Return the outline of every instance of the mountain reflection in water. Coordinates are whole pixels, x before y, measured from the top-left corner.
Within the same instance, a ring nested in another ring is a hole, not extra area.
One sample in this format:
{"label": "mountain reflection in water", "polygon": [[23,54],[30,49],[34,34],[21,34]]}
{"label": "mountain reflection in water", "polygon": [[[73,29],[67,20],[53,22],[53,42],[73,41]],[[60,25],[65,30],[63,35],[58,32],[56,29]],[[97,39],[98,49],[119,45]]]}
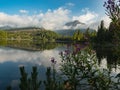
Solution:
{"label": "mountain reflection in water", "polygon": [[[32,66],[37,66],[39,71],[39,74],[40,78],[44,80],[45,78],[45,76],[46,68],[51,66],[50,59],[51,57],[55,57],[56,61],[57,59],[57,64],[61,63],[60,62],[60,59],[59,52],[64,50],[65,48],[66,47],[56,44],[58,43],[54,44],[49,44],[51,43],[47,44],[44,44],[40,46],[41,45],[35,45],[29,46],[29,49],[27,48],[28,49],[24,48],[28,46],[25,46],[25,43],[23,48],[21,45],[21,48],[18,44],[17,45],[15,45],[15,46],[10,45],[6,45],[6,47],[1,46],[0,49],[0,90],[5,90],[6,87],[11,84],[11,85],[14,89],[12,90],[18,90],[16,89],[18,86],[20,76],[19,67],[21,66],[25,66],[27,72],[30,73],[32,68]],[[57,70],[60,67],[56,67]],[[32,46],[33,46],[34,49],[32,49]],[[35,47],[36,47],[37,50],[35,50]],[[18,49],[17,46],[18,45]],[[31,50],[30,48],[31,46]],[[48,46],[45,46],[46,45]],[[41,47],[42,46],[44,47]],[[52,48],[49,48],[50,47]]]}
{"label": "mountain reflection in water", "polygon": [[[16,88],[18,87],[19,81],[20,76],[19,67],[24,65],[27,72],[30,73],[32,69],[32,66],[36,66],[38,67],[39,75],[40,79],[43,80],[45,79],[45,76],[46,68],[51,66],[50,59],[51,57],[55,57],[55,58],[57,62],[56,69],[60,68],[59,67],[60,61],[60,57],[59,52],[63,51],[66,49],[66,45],[65,44],[51,43],[36,43],[34,44],[30,42],[22,42],[22,44],[18,42],[17,41],[14,45],[13,42],[9,42],[9,44],[6,44],[5,47],[1,46],[0,51],[0,90],[5,90],[6,86],[11,85],[15,89],[13,90],[17,90]],[[109,48],[97,47],[93,49],[96,51],[96,52],[99,62],[100,67],[107,68],[113,72],[115,73],[119,73],[120,71],[120,58],[119,51],[114,51],[117,49],[112,49],[112,50]]]}

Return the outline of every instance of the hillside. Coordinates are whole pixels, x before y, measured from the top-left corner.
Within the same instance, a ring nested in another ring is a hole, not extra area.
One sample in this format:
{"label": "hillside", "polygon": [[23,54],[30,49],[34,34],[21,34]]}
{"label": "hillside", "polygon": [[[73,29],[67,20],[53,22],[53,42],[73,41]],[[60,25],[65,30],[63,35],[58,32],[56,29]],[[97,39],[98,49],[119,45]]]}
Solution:
{"label": "hillside", "polygon": [[8,40],[20,40],[18,41],[22,40],[26,40],[41,41],[55,41],[55,38],[58,37],[58,33],[57,35],[55,32],[48,30],[47,30],[43,28],[28,27],[24,27],[26,28],[16,28],[4,30],[0,30],[0,37],[1,35],[0,39],[3,40],[3,39]]}

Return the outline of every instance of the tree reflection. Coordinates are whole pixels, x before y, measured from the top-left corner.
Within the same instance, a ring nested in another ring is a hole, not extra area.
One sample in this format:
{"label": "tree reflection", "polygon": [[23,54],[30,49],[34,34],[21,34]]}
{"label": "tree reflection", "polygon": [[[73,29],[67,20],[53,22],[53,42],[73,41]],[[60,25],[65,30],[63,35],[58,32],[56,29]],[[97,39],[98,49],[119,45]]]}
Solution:
{"label": "tree reflection", "polygon": [[36,42],[28,40],[20,40],[22,41],[14,40],[8,40],[6,41],[0,41],[0,46],[2,46],[14,48],[26,50],[33,51],[40,51],[53,49],[61,45],[64,45],[62,43],[60,44],[61,43],[49,42],[41,42],[43,41],[39,42]]}
{"label": "tree reflection", "polygon": [[101,60],[105,58],[107,61],[107,68],[111,70],[113,68],[117,69],[117,65],[120,65],[120,46],[114,45],[116,46],[110,45],[98,45],[94,46],[94,48],[95,49],[99,64],[100,66]]}

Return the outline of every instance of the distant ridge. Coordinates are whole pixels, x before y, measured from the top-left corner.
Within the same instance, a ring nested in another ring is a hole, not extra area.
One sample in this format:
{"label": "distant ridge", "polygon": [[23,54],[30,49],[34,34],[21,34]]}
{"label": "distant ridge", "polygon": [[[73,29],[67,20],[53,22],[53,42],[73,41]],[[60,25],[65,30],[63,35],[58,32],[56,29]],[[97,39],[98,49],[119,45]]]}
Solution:
{"label": "distant ridge", "polygon": [[27,31],[32,30],[45,30],[42,26],[41,28],[37,27],[17,27],[19,28],[15,27],[7,26],[2,26],[4,27],[0,27],[0,30],[13,31],[25,31],[29,30]]}
{"label": "distant ridge", "polygon": [[19,28],[14,28],[8,29],[6,30],[13,31],[17,31],[15,30],[19,31],[20,29],[20,31],[29,30],[40,30],[38,29],[42,30],[46,30],[44,28],[32,27],[21,27]]}
{"label": "distant ridge", "polygon": [[12,27],[7,25],[8,26],[2,26],[1,25],[0,30],[5,30],[12,29]]}
{"label": "distant ridge", "polygon": [[[66,29],[62,30],[56,30],[55,32],[61,35],[66,36],[72,36],[73,35],[75,31],[80,30],[81,32],[85,32],[87,30],[85,29],[76,29],[78,30],[72,29]],[[91,29],[88,31],[92,32],[96,30]]]}

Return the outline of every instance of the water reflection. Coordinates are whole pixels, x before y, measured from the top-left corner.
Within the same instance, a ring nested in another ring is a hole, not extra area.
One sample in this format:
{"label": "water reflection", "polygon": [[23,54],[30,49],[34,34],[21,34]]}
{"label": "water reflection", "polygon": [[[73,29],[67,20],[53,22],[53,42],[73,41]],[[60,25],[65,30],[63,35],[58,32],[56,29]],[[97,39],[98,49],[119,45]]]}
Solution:
{"label": "water reflection", "polygon": [[103,45],[105,46],[99,45],[95,47],[94,48],[96,52],[97,56],[97,57],[99,61],[99,65],[102,65],[107,66],[105,67],[112,71],[113,71],[113,68],[115,72],[118,71],[120,72],[120,68],[119,70],[120,66],[120,47],[119,46],[115,46],[109,45],[111,46]]}
{"label": "water reflection", "polygon": [[61,44],[53,42],[49,43],[50,42],[41,42],[27,41],[25,40],[21,41],[13,40],[9,40],[11,41],[7,41],[6,47],[10,47],[24,50],[36,51],[40,51],[53,49],[58,46],[61,45]]}
{"label": "water reflection", "polygon": [[[42,80],[46,79],[45,78],[46,67],[47,67],[51,66],[50,59],[51,57],[55,57],[55,58],[57,62],[56,69],[58,69],[59,68],[60,58],[59,52],[65,50],[66,46],[63,45],[65,44],[51,43],[37,43],[33,44],[32,42],[21,42],[23,43],[17,42],[15,43],[11,42],[7,42],[6,47],[1,47],[0,50],[0,90],[5,90],[5,87],[10,84],[15,89],[13,90],[17,90],[18,85],[20,76],[19,69],[20,66],[24,65],[26,69],[27,72],[30,73],[33,65],[38,67],[39,75],[40,79]],[[100,45],[101,46],[97,47],[94,48],[96,52],[97,56],[99,60],[99,65],[103,68],[109,68],[112,72],[119,73],[120,71],[120,54],[118,48],[112,47],[103,47]]]}
{"label": "water reflection", "polygon": [[[55,56],[56,59],[59,64],[59,54],[57,53],[61,52],[59,50],[60,47],[50,50],[38,51],[31,52],[29,51],[19,50],[11,48],[7,48],[3,47],[5,48],[0,48],[0,63],[2,64],[6,62],[22,63],[28,63],[28,62],[33,64],[36,65],[36,64],[40,65],[44,65],[46,67],[50,66],[50,58]],[[61,50],[62,52],[62,47]]]}
{"label": "water reflection", "polygon": [[[38,51],[29,50],[25,50],[6,47],[1,47],[0,50],[0,90],[5,90],[5,87],[10,84],[11,84],[11,86],[15,89],[13,90],[17,90],[18,85],[20,76],[19,69],[20,66],[23,65],[25,66],[27,72],[30,73],[32,68],[32,66],[37,66],[38,68],[40,78],[44,80],[45,78],[46,67],[47,67],[51,66],[50,59],[51,57],[55,57],[56,61],[57,61],[57,65],[55,66],[59,66],[60,61],[60,57],[58,53],[61,51],[62,51],[66,48],[63,46],[64,47],[59,46],[55,48],[50,50]],[[56,67],[57,70],[60,67]]]}

